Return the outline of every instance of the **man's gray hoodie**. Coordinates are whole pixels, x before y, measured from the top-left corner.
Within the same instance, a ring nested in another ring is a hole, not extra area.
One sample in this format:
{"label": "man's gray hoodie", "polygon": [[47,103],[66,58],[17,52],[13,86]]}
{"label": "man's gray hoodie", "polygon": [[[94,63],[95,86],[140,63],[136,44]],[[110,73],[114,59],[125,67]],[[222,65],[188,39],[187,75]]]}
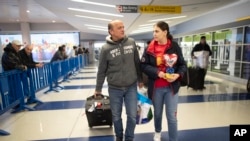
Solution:
{"label": "man's gray hoodie", "polygon": [[107,36],[106,39],[106,44],[102,47],[99,60],[99,64],[97,76],[96,87],[96,91],[101,91],[106,76],[107,76],[107,80],[109,87],[120,89],[125,89],[138,81],[141,82],[142,78],[142,74],[140,70],[140,64],[139,55],[136,46],[135,41],[131,38],[126,37],[126,36],[121,40],[117,42],[115,42],[111,40],[111,36]]}

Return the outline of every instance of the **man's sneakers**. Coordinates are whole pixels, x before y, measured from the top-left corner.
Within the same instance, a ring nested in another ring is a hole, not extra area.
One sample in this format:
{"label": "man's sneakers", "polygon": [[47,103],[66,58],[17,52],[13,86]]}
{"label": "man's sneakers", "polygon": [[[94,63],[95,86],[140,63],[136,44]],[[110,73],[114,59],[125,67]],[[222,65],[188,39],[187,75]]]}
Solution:
{"label": "man's sneakers", "polygon": [[158,132],[155,132],[153,140],[156,141],[160,141],[161,139],[161,132],[157,133]]}

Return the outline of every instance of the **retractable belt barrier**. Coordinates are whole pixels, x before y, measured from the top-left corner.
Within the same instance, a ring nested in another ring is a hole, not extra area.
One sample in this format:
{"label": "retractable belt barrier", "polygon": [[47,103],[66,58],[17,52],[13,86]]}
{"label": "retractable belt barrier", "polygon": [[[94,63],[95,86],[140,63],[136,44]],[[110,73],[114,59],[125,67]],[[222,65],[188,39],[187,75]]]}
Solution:
{"label": "retractable belt barrier", "polygon": [[[66,60],[49,63],[44,64],[44,66],[40,68],[32,68],[25,71],[15,70],[7,71],[0,73],[0,115],[4,114],[7,110],[14,109],[12,113],[16,113],[22,111],[26,109],[31,110],[36,110],[28,106],[25,104],[38,103],[43,103],[37,99],[35,93],[47,87],[50,89],[45,92],[54,91],[58,91],[58,88],[63,89],[63,87],[59,85],[59,80],[68,79],[70,73],[75,73],[88,64],[86,55],[78,55],[77,57],[66,59]],[[0,135],[9,135],[10,133],[0,129]],[[27,102],[25,103],[25,98],[28,98]]]}

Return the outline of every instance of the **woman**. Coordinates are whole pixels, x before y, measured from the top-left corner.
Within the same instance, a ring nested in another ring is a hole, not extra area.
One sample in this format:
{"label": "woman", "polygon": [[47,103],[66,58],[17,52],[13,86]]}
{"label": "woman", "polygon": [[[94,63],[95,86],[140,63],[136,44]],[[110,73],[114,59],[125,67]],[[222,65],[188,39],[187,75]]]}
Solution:
{"label": "woman", "polygon": [[163,106],[165,103],[166,114],[168,125],[169,137],[169,141],[178,141],[177,120],[177,116],[178,93],[180,86],[180,80],[186,71],[187,68],[180,48],[177,43],[172,40],[172,36],[169,32],[169,27],[167,23],[160,21],[154,25],[154,29],[153,34],[154,38],[144,52],[141,61],[141,66],[142,70],[148,77],[148,92],[149,98],[151,98],[153,103],[154,111],[154,122],[155,130],[154,141],[160,141],[161,136],[162,124],[162,120]]}

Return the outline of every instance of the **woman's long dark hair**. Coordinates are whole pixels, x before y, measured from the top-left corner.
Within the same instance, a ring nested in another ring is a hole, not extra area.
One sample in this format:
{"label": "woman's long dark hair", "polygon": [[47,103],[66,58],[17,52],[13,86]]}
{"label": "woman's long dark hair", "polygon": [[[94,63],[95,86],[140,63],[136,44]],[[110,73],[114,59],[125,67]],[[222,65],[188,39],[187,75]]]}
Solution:
{"label": "woman's long dark hair", "polygon": [[155,24],[155,25],[161,29],[163,31],[167,31],[167,40],[168,38],[171,42],[173,39],[173,37],[170,33],[169,26],[166,22],[162,21],[160,21]]}

